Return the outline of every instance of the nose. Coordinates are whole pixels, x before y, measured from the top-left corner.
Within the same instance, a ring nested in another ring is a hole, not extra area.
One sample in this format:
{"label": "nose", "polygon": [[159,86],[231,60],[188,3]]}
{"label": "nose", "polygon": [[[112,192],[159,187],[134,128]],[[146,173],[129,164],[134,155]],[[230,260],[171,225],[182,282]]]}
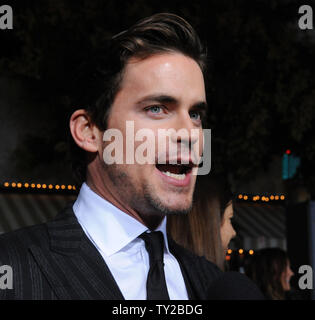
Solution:
{"label": "nose", "polygon": [[290,267],[289,269],[289,275],[291,278],[294,274],[294,273]]}
{"label": "nose", "polygon": [[236,234],[236,232],[233,226],[232,227],[232,238],[231,236],[232,239],[235,238]]}
{"label": "nose", "polygon": [[198,142],[200,138],[201,129],[196,127],[193,122],[188,111],[187,112],[186,110],[179,113],[174,124],[174,128],[172,129],[175,129],[174,133],[172,136],[172,142],[174,143],[183,144],[187,147],[190,148]]}

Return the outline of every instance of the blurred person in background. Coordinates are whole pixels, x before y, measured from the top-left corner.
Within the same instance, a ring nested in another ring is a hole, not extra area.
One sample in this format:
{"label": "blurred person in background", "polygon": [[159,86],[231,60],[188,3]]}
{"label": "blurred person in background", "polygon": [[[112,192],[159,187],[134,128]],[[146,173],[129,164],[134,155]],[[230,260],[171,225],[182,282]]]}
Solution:
{"label": "blurred person in background", "polygon": [[175,241],[186,248],[200,256],[204,256],[210,261],[216,264],[221,270],[225,270],[225,257],[228,246],[231,240],[236,234],[231,222],[233,215],[233,196],[228,183],[224,180],[217,177],[199,176],[197,180],[192,210],[187,216],[169,215],[167,222],[168,231]]}
{"label": "blurred person in background", "polygon": [[286,251],[279,248],[264,248],[256,252],[248,261],[245,266],[245,274],[254,281],[268,300],[285,300],[291,298],[289,294],[291,289],[290,280],[294,274],[290,266],[290,262]]}

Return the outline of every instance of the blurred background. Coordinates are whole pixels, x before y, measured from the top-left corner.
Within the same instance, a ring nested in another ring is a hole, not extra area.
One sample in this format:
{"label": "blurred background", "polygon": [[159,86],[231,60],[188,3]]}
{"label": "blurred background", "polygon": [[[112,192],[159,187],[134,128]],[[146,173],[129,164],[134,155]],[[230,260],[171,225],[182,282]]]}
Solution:
{"label": "blurred background", "polygon": [[[142,18],[158,12],[170,12],[180,15],[193,25],[207,46],[211,61],[207,92],[210,108],[208,127],[212,129],[212,170],[228,177],[236,197],[234,225],[237,233],[226,258],[231,269],[240,271],[245,257],[264,247],[280,247],[288,251],[297,284],[299,266],[305,264],[315,266],[313,254],[315,247],[314,233],[315,215],[313,202],[315,195],[315,93],[314,78],[315,30],[300,30],[298,23],[301,14],[297,13],[301,4],[308,4],[315,9],[315,3],[284,0],[247,1],[243,0],[181,1],[121,1],[113,0],[101,1],[81,0],[73,1],[48,0],[44,1],[5,1],[14,10],[13,30],[0,30],[0,233],[51,219],[68,201],[73,200],[80,186],[76,186],[71,173],[67,145],[68,123],[71,100],[77,89],[73,85],[73,77],[89,52],[105,37],[118,33]],[[303,294],[310,299],[313,290],[304,290]]]}

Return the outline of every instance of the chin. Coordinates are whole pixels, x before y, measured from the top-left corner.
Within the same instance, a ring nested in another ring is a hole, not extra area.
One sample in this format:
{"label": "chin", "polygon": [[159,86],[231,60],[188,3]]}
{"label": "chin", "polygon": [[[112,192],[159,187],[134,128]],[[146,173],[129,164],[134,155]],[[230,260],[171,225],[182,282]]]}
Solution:
{"label": "chin", "polygon": [[191,210],[191,206],[185,206],[179,205],[181,206],[175,206],[171,207],[171,210],[175,212],[182,212],[189,213]]}
{"label": "chin", "polygon": [[172,214],[180,214],[184,215],[188,214],[191,210],[192,206],[192,202],[188,201],[181,201],[177,202],[177,201],[172,203],[170,202],[165,202],[164,205],[165,209],[166,207],[167,214],[171,215]]}
{"label": "chin", "polygon": [[176,211],[185,211],[191,209],[192,205],[192,196],[189,195],[191,194],[183,194],[173,193],[175,194],[170,193],[164,198],[160,198],[162,203],[163,203],[170,208]]}
{"label": "chin", "polygon": [[186,191],[182,190],[171,191],[155,187],[151,184],[146,184],[144,188],[144,197],[151,210],[156,212],[156,214],[168,215],[173,214],[186,214],[191,211],[192,203],[192,196],[191,192]]}
{"label": "chin", "polygon": [[166,211],[166,215],[188,215],[191,210],[190,208],[169,208],[167,212]]}
{"label": "chin", "polygon": [[166,215],[170,215],[174,214],[183,215],[187,214],[191,211],[192,203],[192,202],[187,201],[187,205],[183,205],[183,201],[174,203],[170,203],[170,201],[166,201],[160,198],[154,197],[150,195],[146,194],[145,197],[150,204],[151,208],[155,210],[153,211],[159,212],[159,214]]}

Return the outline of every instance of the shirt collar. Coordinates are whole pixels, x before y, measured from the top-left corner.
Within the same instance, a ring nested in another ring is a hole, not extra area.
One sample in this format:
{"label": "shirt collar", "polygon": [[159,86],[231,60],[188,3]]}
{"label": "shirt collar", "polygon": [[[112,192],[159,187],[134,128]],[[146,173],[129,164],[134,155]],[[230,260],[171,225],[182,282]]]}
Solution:
{"label": "shirt collar", "polygon": [[[111,203],[98,195],[85,183],[83,183],[80,190],[78,197],[73,206],[74,212],[81,226],[98,248],[100,248],[105,255],[109,256],[117,252],[134,240],[142,233],[148,231],[147,227],[126,213],[122,211]],[[156,230],[163,233],[166,251],[169,252],[166,230],[166,216]]]}

